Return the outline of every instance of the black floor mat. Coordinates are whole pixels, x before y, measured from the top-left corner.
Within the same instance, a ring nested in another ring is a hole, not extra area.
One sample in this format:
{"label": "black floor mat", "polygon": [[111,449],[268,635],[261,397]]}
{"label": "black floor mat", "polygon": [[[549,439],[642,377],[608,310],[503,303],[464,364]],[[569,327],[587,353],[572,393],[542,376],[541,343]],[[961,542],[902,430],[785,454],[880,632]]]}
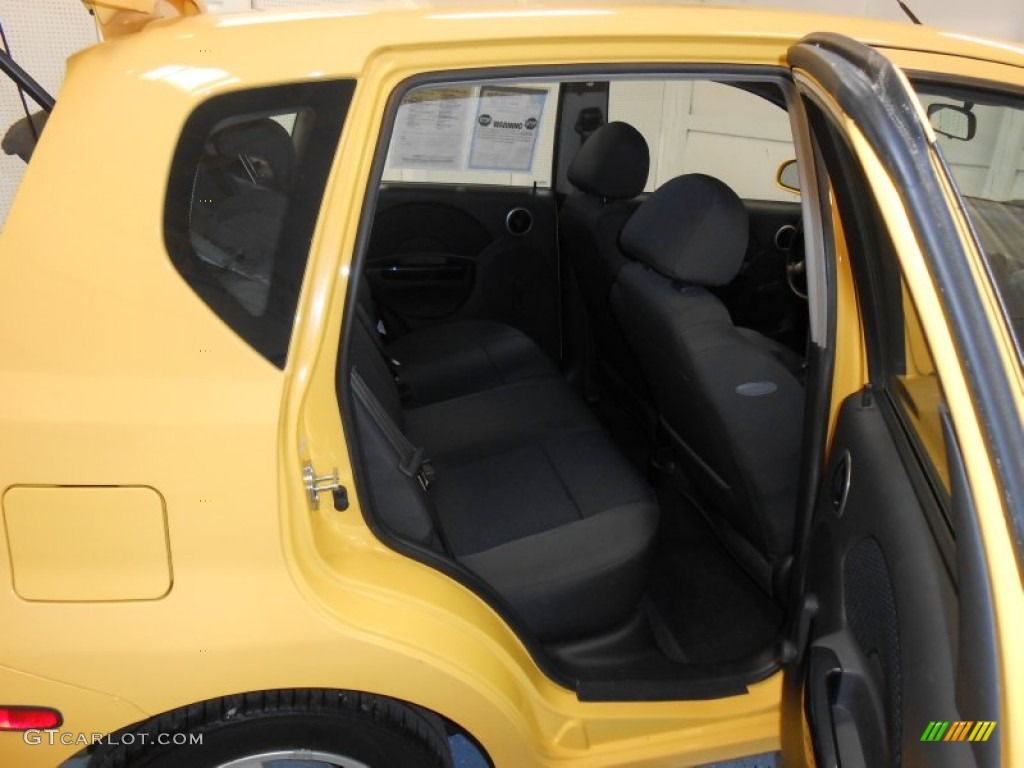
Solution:
{"label": "black floor mat", "polygon": [[657,480],[662,519],[650,594],[650,608],[654,613],[652,624],[661,638],[660,644],[669,655],[682,654],[677,660],[690,664],[713,664],[737,661],[764,651],[778,637],[783,621],[782,609],[761,590],[725,550],[696,508],[675,488],[671,478],[662,477]]}

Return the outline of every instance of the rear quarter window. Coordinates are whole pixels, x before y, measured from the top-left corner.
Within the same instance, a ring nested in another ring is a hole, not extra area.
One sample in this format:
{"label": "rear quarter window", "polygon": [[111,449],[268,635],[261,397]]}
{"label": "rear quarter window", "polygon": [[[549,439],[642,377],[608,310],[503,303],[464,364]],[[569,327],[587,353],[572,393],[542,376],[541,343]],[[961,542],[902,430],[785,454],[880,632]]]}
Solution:
{"label": "rear quarter window", "polygon": [[354,81],[332,81],[254,89],[217,96],[199,106],[186,122],[173,159],[166,201],[164,227],[166,245],[174,266],[198,297],[244,341],[277,367],[285,366],[298,296],[329,169],[336,150],[354,86]]}

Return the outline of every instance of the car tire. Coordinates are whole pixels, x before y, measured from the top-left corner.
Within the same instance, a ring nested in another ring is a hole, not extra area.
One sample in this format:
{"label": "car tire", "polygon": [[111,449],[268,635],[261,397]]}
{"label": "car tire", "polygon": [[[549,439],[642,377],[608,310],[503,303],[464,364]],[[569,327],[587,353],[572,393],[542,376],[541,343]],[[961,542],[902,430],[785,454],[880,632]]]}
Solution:
{"label": "car tire", "polygon": [[89,768],[255,768],[286,764],[290,768],[340,766],[344,768],[391,768],[398,765],[413,768],[450,768],[452,760],[441,717],[391,699],[363,693],[314,689],[259,692],[225,697],[176,710],[110,735],[92,755]]}

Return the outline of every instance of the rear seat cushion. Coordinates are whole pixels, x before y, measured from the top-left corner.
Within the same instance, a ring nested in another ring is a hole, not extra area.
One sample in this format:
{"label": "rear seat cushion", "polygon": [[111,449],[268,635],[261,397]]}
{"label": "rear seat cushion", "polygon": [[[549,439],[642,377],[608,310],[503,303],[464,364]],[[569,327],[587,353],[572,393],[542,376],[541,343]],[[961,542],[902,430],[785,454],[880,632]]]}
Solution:
{"label": "rear seat cushion", "polygon": [[431,490],[441,524],[453,553],[459,557],[483,551],[507,542],[580,521],[609,510],[650,501],[650,492],[605,433],[596,429],[553,436],[498,453],[494,453],[454,466],[450,462],[434,461],[438,477]]}
{"label": "rear seat cushion", "polygon": [[590,430],[554,436],[453,467],[438,463],[437,481],[432,491],[440,525],[456,558],[494,587],[512,605],[534,632],[548,640],[582,635],[620,620],[635,606],[645,582],[647,557],[657,526],[658,512],[649,489],[602,430]]}
{"label": "rear seat cushion", "polygon": [[[404,409],[388,365],[365,324],[356,323],[350,361],[397,426],[431,457],[435,478],[427,492],[399,470],[397,458],[368,412],[357,404],[356,421],[372,505],[385,526],[399,536],[448,553],[488,583],[513,608],[525,625],[543,641],[580,637],[609,628],[635,610],[643,591],[649,555],[659,513],[651,492],[573,391],[556,375],[539,375],[454,397],[449,390],[441,402]],[[339,387],[349,380],[339,375]]]}
{"label": "rear seat cushion", "polygon": [[635,610],[645,585],[648,568],[648,558],[657,525],[658,512],[654,502],[641,502],[630,506],[613,508],[587,518],[459,558],[460,562],[482,578],[503,596],[535,635],[546,641],[574,639],[607,629],[624,620]]}

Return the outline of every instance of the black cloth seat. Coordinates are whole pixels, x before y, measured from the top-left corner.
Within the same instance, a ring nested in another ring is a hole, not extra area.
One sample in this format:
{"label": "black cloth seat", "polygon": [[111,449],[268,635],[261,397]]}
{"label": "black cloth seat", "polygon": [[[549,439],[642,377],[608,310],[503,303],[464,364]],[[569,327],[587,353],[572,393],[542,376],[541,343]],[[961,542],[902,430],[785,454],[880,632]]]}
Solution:
{"label": "black cloth seat", "polygon": [[432,481],[424,490],[414,472],[406,472],[385,427],[357,397],[356,423],[368,490],[377,517],[393,534],[448,554],[491,586],[538,638],[548,641],[582,637],[610,628],[636,611],[645,585],[648,559],[657,527],[658,511],[651,491],[564,381],[557,375],[538,376],[419,406],[406,408],[382,350],[361,322],[353,331],[350,369],[339,368],[338,388],[348,386],[355,375],[364,381],[389,421],[430,459]]}
{"label": "black cloth seat", "polygon": [[488,389],[420,407],[405,408],[403,416],[409,438],[430,447],[432,457],[457,460],[464,456],[472,457],[506,450],[553,435],[575,430],[582,426],[596,429],[596,423],[584,403],[559,377],[549,376]]}
{"label": "black cloth seat", "polygon": [[645,585],[648,557],[657,525],[658,512],[648,488],[603,431],[592,427],[519,444],[514,448],[459,462],[436,460],[436,484],[431,488],[438,518],[454,557],[497,590],[537,634],[549,639],[582,636],[620,621],[634,610]]}
{"label": "black cloth seat", "polygon": [[467,320],[425,327],[409,331],[394,339],[379,332],[380,319],[366,286],[360,292],[357,318],[382,354],[388,361],[400,382],[404,404],[412,406],[422,406],[529,379],[558,376],[558,369],[540,347],[521,331],[497,322],[482,320]]}
{"label": "black cloth seat", "polygon": [[385,345],[386,353],[400,363],[399,378],[408,389],[407,402],[413,405],[424,405],[500,386],[535,378],[557,376],[558,371],[554,364],[532,340],[519,330],[499,323],[487,321],[465,321],[415,330]]}
{"label": "black cloth seat", "polygon": [[772,351],[772,344],[752,331],[735,327],[724,305],[707,289],[733,281],[741,265],[747,243],[748,217],[742,201],[723,183],[709,176],[695,174],[675,178],[654,192],[625,225],[621,238],[622,247],[637,261],[623,268],[612,291],[612,304],[648,379],[666,431],[675,443],[711,522],[736,556],[770,593],[786,566],[791,553],[799,468],[804,396],[800,383]]}
{"label": "black cloth seat", "polygon": [[643,403],[650,398],[636,360],[611,309],[610,290],[620,271],[630,260],[619,246],[619,237],[623,226],[639,203],[636,199],[644,190],[649,175],[649,149],[643,136],[632,126],[623,122],[612,122],[598,128],[583,144],[567,169],[569,181],[581,191],[566,197],[559,214],[559,250],[570,266],[582,297],[590,333],[595,366],[606,376],[625,386],[627,393]]}
{"label": "black cloth seat", "polygon": [[752,329],[737,327],[737,331],[750,343],[761,348],[774,357],[799,381],[803,381],[805,362],[803,357],[785,345]]}

